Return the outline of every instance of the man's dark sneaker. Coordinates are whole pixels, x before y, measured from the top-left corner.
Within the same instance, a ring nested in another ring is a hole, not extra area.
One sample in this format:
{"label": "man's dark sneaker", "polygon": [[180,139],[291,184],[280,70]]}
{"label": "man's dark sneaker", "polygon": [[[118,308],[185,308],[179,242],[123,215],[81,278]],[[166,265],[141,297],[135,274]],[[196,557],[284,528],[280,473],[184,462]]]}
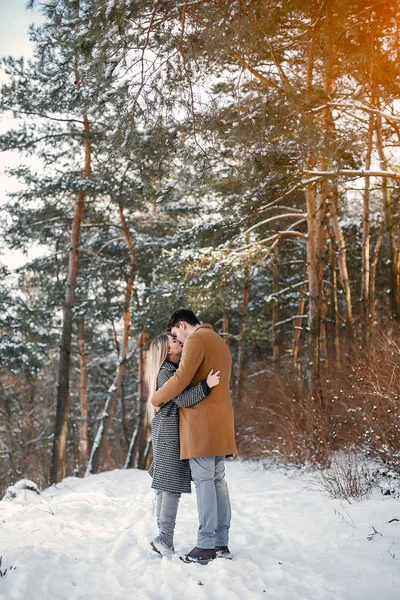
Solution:
{"label": "man's dark sneaker", "polygon": [[198,563],[203,565],[207,564],[211,561],[216,558],[216,553],[215,549],[206,549],[195,547],[191,552],[182,557],[180,557],[183,562],[188,563]]}
{"label": "man's dark sneaker", "polygon": [[219,558],[223,558],[231,560],[233,557],[232,553],[230,552],[228,547],[226,546],[216,546],[215,551],[216,549],[216,557]]}

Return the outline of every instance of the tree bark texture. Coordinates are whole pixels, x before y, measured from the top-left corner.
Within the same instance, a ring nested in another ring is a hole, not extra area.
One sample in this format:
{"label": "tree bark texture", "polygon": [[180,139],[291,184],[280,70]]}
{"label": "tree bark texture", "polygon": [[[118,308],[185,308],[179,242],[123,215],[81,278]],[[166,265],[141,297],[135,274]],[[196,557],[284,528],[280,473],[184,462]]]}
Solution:
{"label": "tree bark texture", "polygon": [[376,308],[375,299],[376,281],[376,277],[378,264],[378,260],[381,247],[383,239],[385,228],[386,227],[382,226],[376,243],[373,255],[371,268],[370,287],[370,295],[369,304],[371,312],[371,320],[373,325],[376,325],[377,321]]}
{"label": "tree bark texture", "polygon": [[306,349],[306,355],[307,359],[306,370],[307,379],[312,398],[318,397],[320,370],[320,284],[318,276],[319,270],[317,250],[317,225],[316,214],[315,191],[314,186],[308,186],[306,190],[307,212],[307,227],[308,231],[307,244],[307,266],[308,288],[308,339]]}
{"label": "tree bark texture", "polygon": [[[364,185],[363,206],[363,227],[362,250],[362,270],[361,293],[362,299],[363,335],[366,333],[370,319],[370,279],[371,275],[370,262],[370,178],[366,176]],[[373,137],[375,126],[375,115],[370,112],[365,167],[366,171],[371,169],[371,160],[373,145]]]}
{"label": "tree bark texture", "polygon": [[330,259],[331,281],[331,302],[333,311],[334,325],[334,344],[336,365],[340,366],[341,362],[340,339],[340,319],[338,299],[337,278],[337,260],[336,247],[332,241],[330,249]]}
{"label": "tree bark texture", "polygon": [[307,293],[307,283],[305,283],[302,289],[299,302],[298,309],[298,316],[294,320],[294,328],[293,351],[293,367],[296,368],[297,367],[297,363],[299,351],[301,335],[303,328],[304,315]]}
{"label": "tree bark texture", "polygon": [[346,244],[344,236],[339,222],[338,211],[338,205],[339,193],[337,185],[333,185],[332,194],[330,198],[330,217],[331,229],[334,240],[334,244],[338,254],[338,259],[340,278],[341,284],[344,292],[346,309],[346,323],[348,328],[348,332],[353,339],[354,335],[354,327],[352,305],[352,298],[350,281],[347,267]]}
{"label": "tree bark texture", "polygon": [[[66,475],[66,452],[69,406],[69,388],[73,317],[73,311],[78,270],[80,234],[85,196],[85,192],[81,192],[76,199],[71,230],[67,282],[65,298],[63,309],[63,318],[59,360],[58,384],[57,389],[55,429],[50,479],[51,483],[60,482]],[[83,136],[85,160],[85,165],[83,176],[89,178],[91,174],[91,139],[90,124],[86,113],[83,117],[84,136]]]}
{"label": "tree bark texture", "polygon": [[136,427],[132,438],[125,466],[125,468],[145,468],[146,462],[146,449],[149,439],[149,426],[147,418],[146,401],[145,376],[146,360],[145,349],[148,344],[148,335],[146,331],[143,331],[140,338],[138,352],[138,382],[137,405],[138,406]]}
{"label": "tree bark texture", "polygon": [[119,357],[113,383],[109,390],[109,394],[100,418],[100,423],[95,438],[87,468],[86,475],[93,473],[97,473],[100,467],[101,458],[105,448],[107,433],[112,423],[116,404],[123,382],[126,369],[126,363],[129,347],[131,316],[131,304],[136,278],[137,268],[136,255],[134,241],[129,230],[125,217],[122,197],[117,198],[121,227],[129,251],[130,267],[126,279],[126,286],[124,302],[123,329],[120,343],[116,338],[116,344],[119,349]]}
{"label": "tree bark texture", "polygon": [[246,261],[244,272],[244,276],[242,292],[241,321],[239,346],[238,351],[238,369],[237,392],[238,399],[242,400],[243,389],[246,373],[245,353],[246,349],[246,336],[248,316],[248,311],[250,287],[250,262]]}
{"label": "tree bark texture", "polygon": [[[392,316],[396,318],[400,318],[400,302],[398,284],[398,258],[397,245],[393,215],[393,201],[388,177],[382,177],[383,200],[385,215],[386,232],[388,239],[390,266],[390,296]],[[376,123],[376,135],[377,145],[381,168],[384,172],[387,170],[387,162],[384,149],[382,126],[382,117],[377,114]]]}
{"label": "tree bark texture", "polygon": [[81,322],[78,327],[79,343],[80,376],[80,415],[79,438],[79,465],[80,471],[85,470],[88,458],[88,387],[87,364],[87,359],[84,335],[84,326]]}
{"label": "tree bark texture", "polygon": [[272,313],[272,326],[273,348],[273,357],[274,371],[275,375],[280,375],[280,353],[279,324],[278,326],[279,318],[279,276],[278,257],[276,257],[273,263],[273,295],[274,299]]}

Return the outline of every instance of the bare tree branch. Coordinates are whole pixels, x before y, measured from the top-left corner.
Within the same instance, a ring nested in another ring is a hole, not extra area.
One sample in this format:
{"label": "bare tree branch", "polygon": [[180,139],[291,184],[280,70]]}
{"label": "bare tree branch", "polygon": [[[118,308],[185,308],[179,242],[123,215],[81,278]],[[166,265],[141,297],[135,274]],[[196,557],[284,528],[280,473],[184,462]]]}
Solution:
{"label": "bare tree branch", "polygon": [[271,79],[266,77],[259,72],[255,69],[238,53],[234,51],[233,56],[242,67],[247,70],[251,73],[264,84],[269,87],[282,91],[282,89],[276,82]]}

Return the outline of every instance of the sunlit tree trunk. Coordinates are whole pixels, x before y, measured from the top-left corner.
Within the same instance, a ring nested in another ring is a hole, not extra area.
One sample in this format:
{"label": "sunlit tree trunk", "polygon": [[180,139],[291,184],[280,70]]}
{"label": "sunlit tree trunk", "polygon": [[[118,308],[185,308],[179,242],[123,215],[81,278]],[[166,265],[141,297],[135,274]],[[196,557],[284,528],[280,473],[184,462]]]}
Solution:
{"label": "sunlit tree trunk", "polygon": [[223,325],[223,329],[224,339],[228,346],[230,346],[229,333],[229,318],[224,307],[223,314],[223,319],[222,323]]}
{"label": "sunlit tree trunk", "polygon": [[87,359],[84,335],[84,326],[82,322],[78,324],[79,347],[80,375],[80,414],[79,437],[79,467],[80,471],[86,468],[88,457],[88,388],[87,365]]}
{"label": "sunlit tree trunk", "polygon": [[[362,251],[362,269],[361,292],[362,306],[363,328],[363,337],[366,339],[371,310],[370,305],[370,280],[371,276],[370,267],[370,177],[365,177],[363,200],[363,228]],[[371,160],[373,145],[373,137],[375,125],[375,117],[373,113],[369,114],[369,122],[366,157],[365,164],[365,168],[368,172],[371,167]]]}
{"label": "sunlit tree trunk", "polygon": [[[392,316],[397,318],[400,317],[400,302],[398,286],[398,266],[397,245],[395,233],[395,229],[393,215],[393,201],[388,178],[383,176],[382,181],[382,185],[385,216],[386,233],[388,238],[388,243],[390,255],[390,295]],[[376,118],[376,138],[381,170],[388,171],[388,166],[384,150],[382,126],[382,117],[378,114]]]}
{"label": "sunlit tree trunk", "polygon": [[354,327],[352,305],[352,298],[350,280],[348,275],[346,242],[339,222],[338,213],[338,198],[339,194],[337,185],[333,185],[332,194],[330,200],[330,215],[331,229],[335,243],[335,247],[338,253],[338,259],[340,278],[341,283],[344,293],[346,309],[346,317],[347,331],[352,339],[354,336]]}
{"label": "sunlit tree trunk", "polygon": [[301,292],[298,308],[298,318],[294,319],[294,330],[293,353],[293,367],[296,368],[297,364],[301,335],[304,325],[304,315],[307,293],[307,283],[305,283]]}
{"label": "sunlit tree trunk", "polygon": [[307,243],[307,266],[308,288],[308,325],[309,331],[308,340],[306,346],[306,355],[307,359],[306,370],[309,388],[313,398],[318,397],[319,389],[320,365],[320,286],[318,276],[319,270],[318,266],[317,247],[317,227],[316,214],[315,191],[314,186],[308,186],[306,190],[307,212],[307,228],[308,232]]}
{"label": "sunlit tree trunk", "polygon": [[[63,312],[62,332],[60,348],[58,381],[57,392],[55,429],[50,477],[51,483],[60,482],[66,475],[66,452],[69,406],[69,392],[72,336],[73,318],[73,311],[78,270],[79,247],[81,226],[85,196],[85,192],[81,192],[76,199],[72,223],[69,250],[67,284]],[[88,116],[83,114],[83,126],[84,130],[83,141],[85,160],[83,176],[89,178],[91,174],[91,134]],[[76,80],[77,90],[80,91],[80,80],[78,67],[76,63]]]}
{"label": "sunlit tree trunk", "polygon": [[[317,215],[316,189],[314,184],[308,184],[305,189],[307,222],[307,240],[306,244],[307,264],[308,296],[308,334],[306,344],[306,375],[312,401],[318,398],[320,386],[320,290],[318,252],[320,248]],[[314,25],[312,32],[308,59],[306,84],[309,95],[313,94],[313,77],[315,61],[315,48],[317,29]],[[311,150],[305,165],[307,169],[313,169],[316,164],[315,150]],[[309,118],[309,127],[314,128],[314,120]]]}
{"label": "sunlit tree trunk", "polygon": [[248,311],[250,287],[250,262],[246,261],[244,272],[244,276],[242,292],[241,313],[241,322],[238,355],[238,372],[237,391],[238,399],[242,400],[243,386],[245,380],[246,370],[245,358],[246,344],[246,338],[248,315]]}
{"label": "sunlit tree trunk", "polygon": [[331,289],[332,305],[334,320],[334,338],[335,360],[338,367],[341,363],[340,340],[340,320],[338,299],[337,278],[337,258],[335,245],[332,240],[330,248],[330,260],[331,282]]}
{"label": "sunlit tree trunk", "polygon": [[380,230],[374,251],[372,260],[370,282],[369,291],[370,289],[370,295],[369,302],[371,314],[371,320],[373,325],[376,325],[377,321],[376,314],[376,304],[375,299],[376,281],[376,277],[378,264],[378,260],[381,247],[383,239],[385,227],[383,225]]}
{"label": "sunlit tree trunk", "polygon": [[[328,359],[326,340],[326,328],[325,315],[323,311],[325,304],[324,273],[326,249],[326,225],[327,203],[329,188],[329,182],[325,178],[316,188],[315,200],[316,200],[315,212],[316,240],[316,256],[318,287],[319,320],[319,360],[326,364]],[[324,170],[328,168],[328,164],[325,152],[323,152],[319,162],[319,169]],[[327,118],[324,116],[324,124],[326,128]]]}

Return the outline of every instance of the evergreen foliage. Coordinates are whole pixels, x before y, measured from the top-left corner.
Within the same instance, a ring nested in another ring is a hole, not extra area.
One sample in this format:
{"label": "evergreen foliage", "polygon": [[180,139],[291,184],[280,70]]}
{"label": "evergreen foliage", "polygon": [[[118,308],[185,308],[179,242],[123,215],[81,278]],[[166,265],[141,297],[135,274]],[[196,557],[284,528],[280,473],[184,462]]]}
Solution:
{"label": "evergreen foliage", "polygon": [[[85,460],[79,453],[83,365],[79,348],[84,341],[87,364],[89,408],[89,441],[91,445],[114,379],[122,365],[127,366],[111,410],[112,418],[99,467],[122,466],[132,437],[141,428],[144,394],[140,362],[144,349],[138,342],[163,330],[170,311],[188,305],[226,337],[234,357],[234,390],[236,403],[248,399],[258,372],[305,381],[313,412],[315,456],[321,460],[329,445],[321,432],[331,395],[325,384],[330,367],[357,360],[360,345],[367,345],[379,320],[400,316],[398,172],[399,117],[396,108],[400,90],[398,2],[390,0],[367,2],[359,0],[264,2],[253,1],[149,2],[145,0],[60,0],[41,4],[46,24],[31,31],[36,51],[31,61],[10,57],[1,60],[9,81],[1,88],[0,113],[13,116],[16,126],[0,136],[0,149],[20,152],[22,164],[9,172],[21,181],[19,190],[10,194],[2,230],[5,245],[28,252],[37,243],[44,253],[10,276],[3,268],[1,296],[1,382],[8,407],[17,406],[16,397],[21,390],[19,415],[34,397],[43,410],[52,407],[56,364],[69,274],[70,237],[77,197],[84,198],[79,243],[79,260],[72,318],[71,414],[67,455],[68,471],[83,471]],[[14,454],[19,434],[7,428],[9,455]],[[40,468],[48,477],[49,440]],[[85,171],[85,142],[90,143],[90,172]],[[47,418],[46,435],[51,436],[52,427]],[[149,457],[144,444],[138,454]]]}

